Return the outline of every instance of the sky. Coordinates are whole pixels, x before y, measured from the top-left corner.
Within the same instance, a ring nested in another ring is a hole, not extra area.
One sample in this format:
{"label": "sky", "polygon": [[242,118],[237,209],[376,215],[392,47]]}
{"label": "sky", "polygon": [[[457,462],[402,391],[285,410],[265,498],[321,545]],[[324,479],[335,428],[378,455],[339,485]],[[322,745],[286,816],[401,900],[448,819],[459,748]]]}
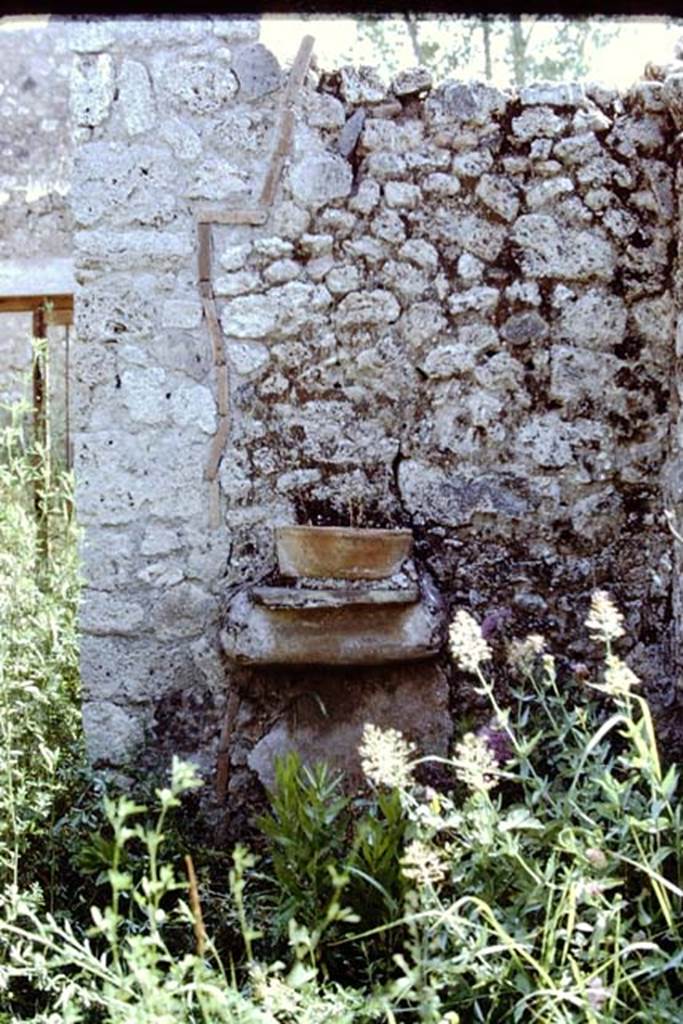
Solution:
{"label": "sky", "polygon": [[[676,26],[667,25],[663,17],[608,19],[620,25],[619,37],[593,54],[591,78],[617,88],[626,88],[639,78],[646,62],[667,63],[673,58],[673,44],[683,33],[683,21]],[[320,67],[329,68],[346,63],[378,63],[369,43],[360,48],[356,41],[356,30],[353,18],[334,15],[304,19],[291,15],[272,15],[263,17],[260,40],[285,64],[292,61],[303,34],[312,34],[316,41],[315,49]],[[414,57],[406,38],[404,62],[406,67],[414,65]],[[542,26],[548,33],[553,31],[552,20]],[[466,68],[461,77],[469,77]],[[475,68],[470,73],[477,73]]]}
{"label": "sky", "polygon": [[[264,15],[261,27],[261,40],[278,58],[283,65],[291,64],[303,35],[310,34],[316,39],[315,49],[319,66],[328,69],[347,63],[362,64],[378,64],[378,57],[369,41],[360,46],[356,37],[356,27],[353,17],[338,15],[302,18],[296,15]],[[617,38],[593,54],[591,78],[617,88],[627,88],[641,76],[645,62],[666,63],[672,59],[674,42],[683,35],[683,16],[676,27],[668,24],[664,17],[608,19],[621,27]],[[0,18],[0,31],[21,28],[38,27],[48,21],[48,16]],[[400,63],[408,68],[414,64],[414,57],[406,36]],[[481,69],[463,67],[462,77],[478,77]],[[553,32],[550,20],[542,27],[542,31]]]}

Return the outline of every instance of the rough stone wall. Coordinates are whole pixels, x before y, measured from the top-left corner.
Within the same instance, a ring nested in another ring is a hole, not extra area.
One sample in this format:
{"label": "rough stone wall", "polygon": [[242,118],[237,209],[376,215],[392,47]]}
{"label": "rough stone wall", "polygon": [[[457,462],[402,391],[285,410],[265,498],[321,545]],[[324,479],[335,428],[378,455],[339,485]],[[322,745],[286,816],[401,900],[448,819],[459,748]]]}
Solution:
{"label": "rough stone wall", "polygon": [[[671,702],[672,544],[663,517],[662,467],[668,466],[674,328],[678,298],[673,271],[678,219],[669,82],[643,81],[623,96],[599,86],[535,84],[512,96],[480,83],[449,82],[433,90],[425,73],[405,73],[387,90],[370,71],[310,72],[295,99],[293,142],[265,223],[214,225],[212,277],[229,371],[229,431],[218,473],[220,518],[214,525],[216,490],[204,476],[217,426],[216,374],[198,286],[196,221],[199,208],[254,209],[286,114],[286,75],[257,40],[257,23],[207,18],[183,22],[118,20],[77,26],[71,100],[77,147],[73,194],[77,272],[78,504],[86,535],[87,593],[82,616],[86,728],[94,761],[119,765],[142,748],[151,763],[172,751],[193,756],[212,773],[229,693],[242,698],[230,751],[232,790],[243,792],[262,755],[298,740],[310,752],[330,751],[355,715],[416,729],[422,716],[435,749],[448,744],[448,688],[453,714],[463,713],[464,690],[446,662],[368,674],[238,671],[222,663],[216,638],[222,608],[232,589],[274,573],[273,525],[297,522],[413,527],[419,555],[449,602],[470,608],[496,640],[529,631],[549,633],[569,661],[592,659],[581,626],[594,587],[610,588],[626,614],[631,658],[660,707]],[[332,728],[311,711],[320,694],[331,708]]]}
{"label": "rough stone wall", "polygon": [[[67,45],[68,25],[54,17],[46,25],[13,27],[0,32],[0,260],[57,258],[71,255],[71,221],[66,197],[69,190],[71,173],[71,140],[68,111],[71,53]],[[4,314],[0,315],[0,401],[15,401],[26,394],[25,384],[31,361],[31,318],[29,314]],[[53,328],[50,332],[50,347],[53,354],[53,420],[56,425],[55,450],[61,452],[64,441],[64,328]]]}

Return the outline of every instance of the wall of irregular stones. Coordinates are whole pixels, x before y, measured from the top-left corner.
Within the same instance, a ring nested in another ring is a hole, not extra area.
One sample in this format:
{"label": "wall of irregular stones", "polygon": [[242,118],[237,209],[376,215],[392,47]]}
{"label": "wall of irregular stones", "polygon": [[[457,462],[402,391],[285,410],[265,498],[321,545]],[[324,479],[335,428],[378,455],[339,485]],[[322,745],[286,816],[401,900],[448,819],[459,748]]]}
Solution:
{"label": "wall of irregular stones", "polygon": [[[76,25],[71,99],[77,149],[72,197],[77,268],[77,474],[88,584],[82,619],[85,720],[93,760],[118,766],[132,754],[154,763],[173,752],[192,756],[213,773],[229,695],[242,695],[230,754],[230,792],[245,794],[263,760],[292,742],[331,756],[366,719],[399,726],[436,750],[447,747],[451,717],[468,709],[465,686],[446,662],[366,673],[233,670],[222,661],[216,637],[228,594],[274,571],[273,525],[300,522],[412,527],[419,556],[449,602],[470,608],[497,642],[530,631],[547,633],[569,662],[595,657],[581,629],[592,589],[606,586],[626,613],[631,659],[675,737],[672,604],[676,593],[672,542],[661,511],[683,497],[675,431],[674,336],[681,287],[676,269],[680,184],[675,182],[680,64],[620,95],[599,85],[539,84],[508,95],[482,83],[448,82],[434,89],[426,72],[405,72],[387,89],[370,70],[310,71],[292,99],[285,72],[257,39],[257,22],[209,18],[181,22],[121,19]],[[202,209],[249,211],[257,205],[288,108],[294,111],[293,139],[273,201],[261,223],[214,225],[211,276],[224,340],[229,382],[229,430],[215,486],[205,476],[218,425],[215,365],[199,289],[197,219]]]}

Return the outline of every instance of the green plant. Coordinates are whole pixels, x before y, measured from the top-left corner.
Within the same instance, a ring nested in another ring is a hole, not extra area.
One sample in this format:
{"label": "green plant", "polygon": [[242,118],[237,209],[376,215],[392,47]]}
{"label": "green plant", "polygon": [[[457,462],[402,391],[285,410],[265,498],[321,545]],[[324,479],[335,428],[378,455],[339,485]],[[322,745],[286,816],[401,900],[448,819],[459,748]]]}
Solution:
{"label": "green plant", "polygon": [[348,826],[348,799],[341,794],[341,776],[332,774],[326,766],[304,767],[296,751],[276,760],[274,790],[270,793],[271,813],[257,818],[257,824],[269,840],[269,849],[278,890],[278,905],[275,920],[276,933],[286,934],[291,918],[312,929],[324,915],[334,894],[333,872],[340,868]]}
{"label": "green plant", "polygon": [[[474,674],[495,715],[495,728],[462,737],[450,762],[466,796],[441,796],[437,812],[415,801],[411,813],[416,835],[403,855],[404,871],[414,883],[406,898],[403,925],[409,933],[405,954],[396,958],[401,974],[389,986],[393,1004],[435,1024],[453,1013],[455,1019],[495,1022],[538,1021],[547,1024],[639,1022],[657,1024],[680,1020],[682,992],[679,971],[683,956],[679,921],[681,909],[681,812],[676,800],[678,774],[675,766],[663,773],[647,701],[632,692],[639,680],[613,652],[613,642],[622,635],[621,617],[605,594],[595,594],[587,624],[606,651],[603,671],[595,683],[559,683],[555,663],[540,637],[530,637],[512,650],[512,662],[520,683],[511,685],[509,706],[504,707],[481,669],[492,653],[472,617],[460,611],[451,630],[451,648],[458,666]],[[411,787],[406,787],[404,801],[412,801]]]}
{"label": "green plant", "polygon": [[[21,881],[21,865],[30,870],[37,866],[29,853],[33,837],[51,845],[52,831],[70,788],[71,773],[81,760],[76,614],[79,588],[76,548],[77,531],[71,513],[72,479],[62,472],[53,476],[49,488],[45,482],[40,451],[26,441],[26,405],[11,407],[9,421],[0,432],[0,780],[0,881],[17,887]],[[48,507],[53,546],[48,560],[41,558],[39,531],[33,507],[33,486],[37,479],[41,482],[43,502]],[[40,864],[49,866],[48,878],[41,870],[41,878],[47,890],[54,884],[54,861],[51,849],[40,851]]]}

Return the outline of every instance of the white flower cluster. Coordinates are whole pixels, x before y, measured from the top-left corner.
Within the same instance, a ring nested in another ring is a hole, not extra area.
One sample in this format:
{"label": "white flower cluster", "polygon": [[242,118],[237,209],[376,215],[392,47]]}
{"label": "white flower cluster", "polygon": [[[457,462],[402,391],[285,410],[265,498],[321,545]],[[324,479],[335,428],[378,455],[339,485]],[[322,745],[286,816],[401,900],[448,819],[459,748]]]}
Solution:
{"label": "white flower cluster", "polygon": [[476,621],[467,611],[461,609],[457,611],[449,630],[449,643],[451,654],[456,665],[464,671],[471,672],[476,672],[480,664],[491,659],[491,650],[483,636],[480,627]]}
{"label": "white flower cluster", "polygon": [[540,634],[529,634],[523,641],[515,640],[510,643],[508,650],[508,663],[512,669],[523,675],[531,673],[535,667],[538,657],[545,652],[545,640]]}
{"label": "white flower cluster", "polygon": [[637,675],[616,655],[609,654],[606,659],[606,667],[604,677],[604,688],[611,696],[627,696],[633,687],[639,685],[640,681]]}
{"label": "white flower cluster", "polygon": [[601,590],[597,590],[592,594],[590,611],[585,623],[588,628],[593,639],[607,643],[624,635],[623,616],[615,605],[607,592]]}
{"label": "white flower cluster", "polygon": [[467,786],[472,792],[483,792],[494,788],[497,783],[496,775],[498,768],[498,763],[487,742],[481,737],[469,732],[456,744],[454,753],[456,766],[455,773],[457,778]]}
{"label": "white flower cluster", "polygon": [[373,724],[367,723],[364,728],[359,751],[362,769],[367,780],[376,786],[381,787],[405,789],[411,785],[413,781],[411,758],[416,749],[414,744],[408,742],[398,730],[391,728],[383,730]]}
{"label": "white flower cluster", "polygon": [[447,873],[447,865],[437,849],[419,840],[414,840],[406,848],[401,861],[403,875],[407,878],[417,881],[423,885],[434,885],[444,879]]}

